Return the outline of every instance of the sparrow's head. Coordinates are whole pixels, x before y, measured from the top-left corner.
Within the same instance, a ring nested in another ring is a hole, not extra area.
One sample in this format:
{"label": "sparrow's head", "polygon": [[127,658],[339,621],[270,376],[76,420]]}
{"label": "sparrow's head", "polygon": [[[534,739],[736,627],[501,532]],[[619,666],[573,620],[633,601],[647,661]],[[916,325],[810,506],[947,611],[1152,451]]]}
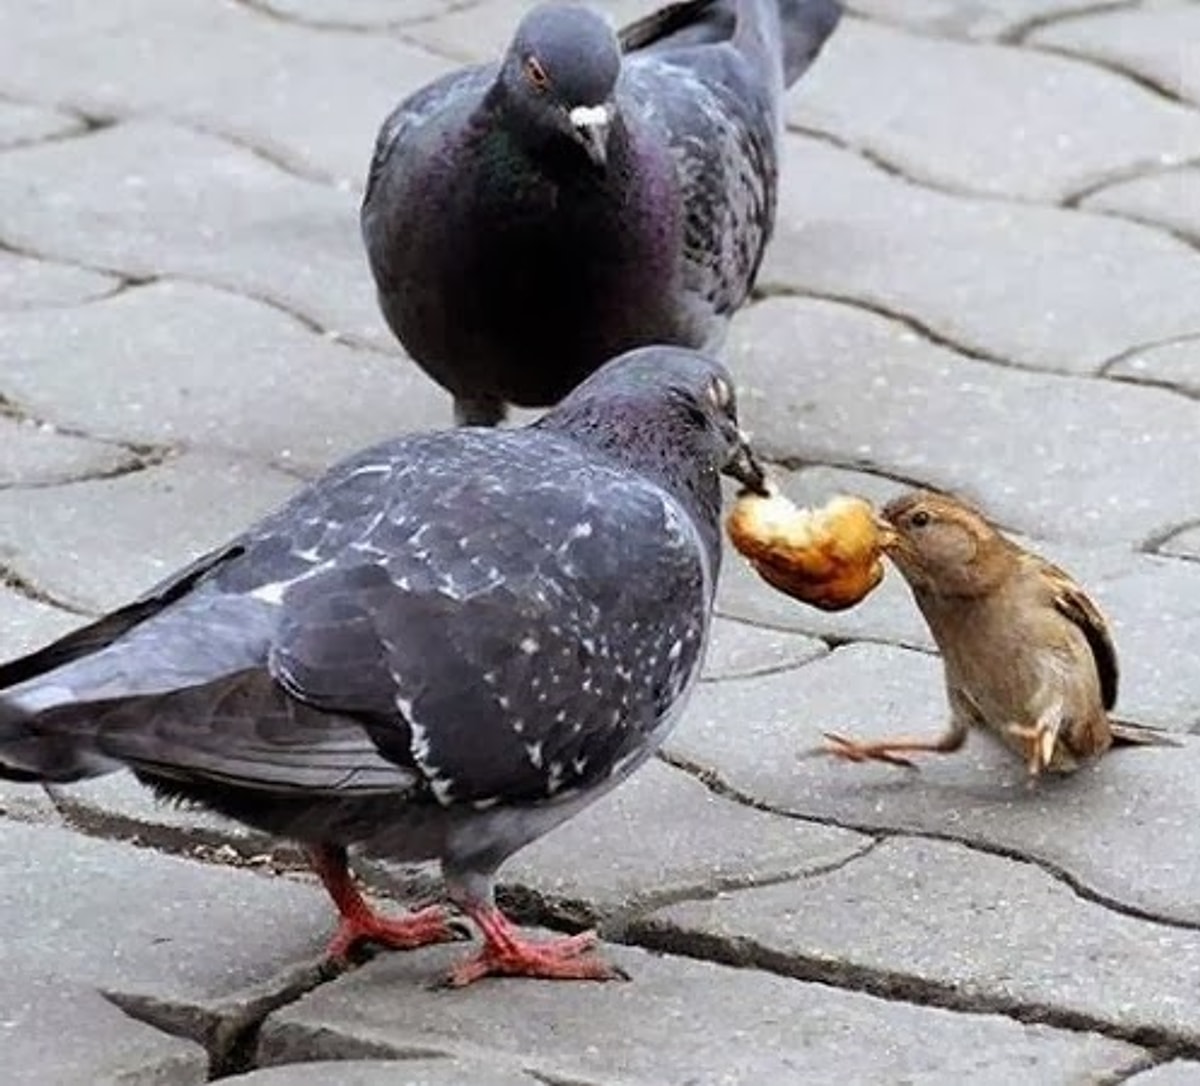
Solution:
{"label": "sparrow's head", "polygon": [[988,592],[1006,570],[1013,548],[976,508],[950,496],[930,491],[911,491],[892,501],[884,509],[878,523],[884,551],[914,589],[943,596],[975,596]]}

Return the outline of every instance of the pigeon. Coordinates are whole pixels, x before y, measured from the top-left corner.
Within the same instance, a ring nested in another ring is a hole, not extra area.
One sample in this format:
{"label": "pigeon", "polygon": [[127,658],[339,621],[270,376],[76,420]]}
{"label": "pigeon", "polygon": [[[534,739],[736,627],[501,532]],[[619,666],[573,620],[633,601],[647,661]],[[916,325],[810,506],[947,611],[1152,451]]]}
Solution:
{"label": "pigeon", "polygon": [[440,905],[391,919],[372,910],[348,873],[349,847],[406,862],[440,860],[449,899],[478,924],[485,945],[450,975],[458,986],[490,974],[607,979],[618,972],[590,950],[593,933],[540,943],[522,938],[493,902],[493,875],[507,857],[567,819],[636,769],[666,738],[697,677],[706,643],[720,558],[720,472],[762,490],[764,475],[737,423],[733,386],[722,365],[688,349],[639,348],[605,365],[541,420],[523,429],[464,428],[398,438],[352,456],[254,526],[131,604],[0,669],[0,778],[33,782],[70,782],[127,767],[159,796],[201,806],[304,846],[341,916],[329,953],[343,959],[364,940],[402,949],[460,937]]}
{"label": "pigeon", "polygon": [[497,425],[510,406],[551,407],[608,358],[631,348],[659,343],[718,351],[729,319],[751,292],[775,218],[781,97],[814,59],[840,19],[838,0],[681,0],[616,32],[602,14],[574,4],[541,5],[526,14],[501,62],[452,72],[407,98],[384,122],[375,146],[360,217],[363,238],[385,321],[415,362],[452,395],[459,424]]}

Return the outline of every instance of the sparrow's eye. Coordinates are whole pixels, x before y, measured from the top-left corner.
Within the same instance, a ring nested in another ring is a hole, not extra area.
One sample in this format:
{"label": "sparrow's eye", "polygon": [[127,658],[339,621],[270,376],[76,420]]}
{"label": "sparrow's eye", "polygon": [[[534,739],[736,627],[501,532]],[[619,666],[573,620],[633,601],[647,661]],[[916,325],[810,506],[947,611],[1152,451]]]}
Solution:
{"label": "sparrow's eye", "polygon": [[910,524],[916,528],[922,528],[926,526],[930,523],[930,514],[924,510],[918,510],[910,517]]}
{"label": "sparrow's eye", "polygon": [[536,56],[531,55],[524,61],[524,72],[527,79],[537,90],[543,91],[548,88],[550,80],[546,71]]}

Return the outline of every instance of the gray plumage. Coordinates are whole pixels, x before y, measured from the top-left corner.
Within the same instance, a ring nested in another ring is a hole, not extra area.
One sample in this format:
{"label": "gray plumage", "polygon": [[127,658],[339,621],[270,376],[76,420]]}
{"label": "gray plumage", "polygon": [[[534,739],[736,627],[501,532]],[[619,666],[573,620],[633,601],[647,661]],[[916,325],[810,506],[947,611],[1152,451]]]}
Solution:
{"label": "gray plumage", "polygon": [[556,402],[607,358],[634,346],[662,342],[713,350],[753,285],[775,217],[781,96],[815,57],[841,16],[837,0],[682,0],[615,32],[600,14],[575,5],[543,5],[524,17],[502,62],[453,72],[407,99],[385,122],[378,137],[362,209],[363,235],[384,318],[410,355],[454,396],[458,420],[492,425],[503,417],[506,403],[544,407]]}
{"label": "gray plumage", "polygon": [[67,782],[128,766],[159,793],[198,802],[277,835],[336,849],[353,843],[402,860],[441,859],[454,900],[469,907],[490,901],[492,873],[501,861],[628,774],[662,741],[695,678],[705,645],[719,560],[719,470],[761,487],[762,479],[739,435],[727,375],[718,364],[688,351],[657,347],[612,361],[532,428],[499,432],[466,429],[397,439],[353,456],[260,523],[137,601],[38,652],[0,668],[0,778]]}

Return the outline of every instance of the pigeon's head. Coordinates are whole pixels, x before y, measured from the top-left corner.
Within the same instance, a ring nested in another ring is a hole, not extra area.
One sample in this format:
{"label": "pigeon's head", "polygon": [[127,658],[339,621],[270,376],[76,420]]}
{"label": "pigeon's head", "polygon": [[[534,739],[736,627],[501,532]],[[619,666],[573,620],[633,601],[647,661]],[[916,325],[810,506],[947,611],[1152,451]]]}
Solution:
{"label": "pigeon's head", "polygon": [[523,135],[536,144],[554,144],[575,149],[600,169],[606,164],[610,129],[616,115],[614,94],[621,67],[621,51],[615,30],[604,16],[582,5],[550,4],[534,8],[519,25],[501,70],[500,82],[510,114]]}
{"label": "pigeon's head", "polygon": [[727,370],[720,363],[701,353],[677,347],[653,346],[628,352],[602,366],[547,415],[540,425],[565,431],[590,445],[597,446],[641,472],[659,480],[677,493],[687,492],[697,498],[706,514],[718,515],[720,502],[719,473],[735,479],[751,492],[767,495],[765,475],[738,423],[734,386]]}

